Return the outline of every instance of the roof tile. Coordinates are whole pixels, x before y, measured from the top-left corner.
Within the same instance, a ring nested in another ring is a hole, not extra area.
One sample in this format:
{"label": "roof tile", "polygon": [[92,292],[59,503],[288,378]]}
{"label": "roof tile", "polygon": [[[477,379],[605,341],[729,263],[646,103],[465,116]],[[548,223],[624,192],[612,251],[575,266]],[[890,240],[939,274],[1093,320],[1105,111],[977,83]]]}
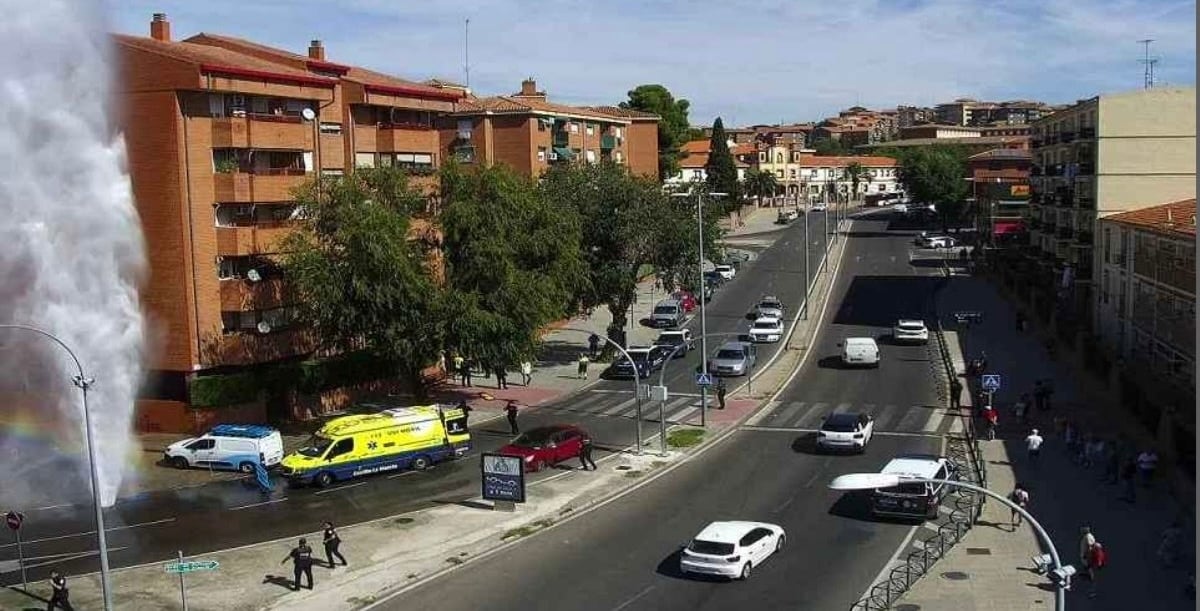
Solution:
{"label": "roof tile", "polygon": [[[253,70],[288,76],[323,79],[309,72],[265,60],[249,55],[214,46],[185,42],[167,42],[150,38],[118,34],[112,34],[114,40],[121,44],[191,63],[214,65]],[[335,79],[325,79],[334,84]]]}
{"label": "roof tile", "polygon": [[1194,237],[1196,233],[1196,198],[1188,199],[1115,214],[1101,219],[1150,230],[1164,234],[1171,234]]}

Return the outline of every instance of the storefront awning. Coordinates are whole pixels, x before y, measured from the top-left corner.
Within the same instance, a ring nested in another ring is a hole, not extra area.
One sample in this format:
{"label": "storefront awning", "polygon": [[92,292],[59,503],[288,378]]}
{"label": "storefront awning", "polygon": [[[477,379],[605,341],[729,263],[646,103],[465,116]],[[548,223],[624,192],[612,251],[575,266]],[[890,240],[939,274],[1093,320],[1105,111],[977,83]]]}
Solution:
{"label": "storefront awning", "polygon": [[574,154],[570,148],[564,147],[554,147],[554,151],[557,155],[559,159],[564,160],[568,160],[574,157]]}
{"label": "storefront awning", "polygon": [[993,224],[993,235],[1000,235],[1012,233],[1018,233],[1024,230],[1024,223],[1020,220],[1013,221],[995,221]]}

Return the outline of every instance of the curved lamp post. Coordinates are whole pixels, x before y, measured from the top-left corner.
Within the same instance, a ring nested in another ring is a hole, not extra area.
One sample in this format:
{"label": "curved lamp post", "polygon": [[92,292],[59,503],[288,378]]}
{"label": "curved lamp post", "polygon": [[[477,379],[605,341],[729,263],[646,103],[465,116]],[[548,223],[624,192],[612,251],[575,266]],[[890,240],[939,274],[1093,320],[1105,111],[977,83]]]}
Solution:
{"label": "curved lamp post", "polygon": [[836,477],[828,486],[831,490],[852,491],[870,490],[892,487],[905,483],[928,483],[941,484],[965,489],[980,493],[997,500],[1026,519],[1046,546],[1048,550],[1054,573],[1064,576],[1062,584],[1056,587],[1056,611],[1065,611],[1065,587],[1073,570],[1065,571],[1052,540],[1042,527],[1030,513],[1004,496],[982,487],[956,480],[918,478],[884,473],[853,473]]}
{"label": "curved lamp post", "polygon": [[0,329],[19,330],[34,333],[49,339],[63,349],[71,358],[78,373],[72,377],[72,383],[81,390],[85,423],[85,430],[94,508],[101,569],[101,582],[104,610],[109,611],[113,608],[105,527],[98,474],[94,440],[87,399],[87,392],[95,380],[86,376],[78,358],[68,345],[53,334],[35,327],[17,324],[0,324]]}
{"label": "curved lamp post", "polygon": [[[625,348],[614,342],[605,336],[596,335],[600,340],[606,344],[611,346],[621,352],[624,357],[629,363],[633,371],[633,381],[635,389],[636,413],[636,428],[635,455],[641,455],[642,435],[642,404],[640,390],[640,382],[641,377],[637,365]],[[594,332],[581,329],[567,327],[559,330],[593,334]]]}

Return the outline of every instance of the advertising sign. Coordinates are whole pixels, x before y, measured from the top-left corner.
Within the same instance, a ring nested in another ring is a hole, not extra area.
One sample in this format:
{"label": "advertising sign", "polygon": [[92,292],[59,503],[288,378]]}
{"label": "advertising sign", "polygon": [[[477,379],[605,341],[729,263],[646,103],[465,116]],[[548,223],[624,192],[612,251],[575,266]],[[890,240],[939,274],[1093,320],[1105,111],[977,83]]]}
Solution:
{"label": "advertising sign", "polygon": [[482,497],[486,500],[519,503],[525,502],[525,474],[521,457],[496,454],[481,454],[481,463]]}

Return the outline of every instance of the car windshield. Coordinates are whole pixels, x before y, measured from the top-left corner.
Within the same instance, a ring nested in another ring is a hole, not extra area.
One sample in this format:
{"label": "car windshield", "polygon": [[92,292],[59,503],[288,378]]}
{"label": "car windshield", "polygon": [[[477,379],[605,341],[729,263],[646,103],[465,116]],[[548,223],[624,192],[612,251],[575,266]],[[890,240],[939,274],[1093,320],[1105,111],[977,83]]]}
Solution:
{"label": "car windshield", "polygon": [[688,547],[689,551],[700,554],[724,556],[732,554],[735,550],[734,545],[729,543],[722,543],[707,541],[697,539],[692,541]]}
{"label": "car windshield", "polygon": [[910,321],[900,322],[900,328],[908,330],[920,330],[924,328],[924,324],[921,322]]}
{"label": "car windshield", "polygon": [[314,434],[307,442],[305,446],[297,451],[302,455],[315,458],[322,456],[332,443],[332,440],[323,436]]}
{"label": "car windshield", "polygon": [[647,352],[634,352],[630,351],[630,356],[634,362],[639,363],[647,362],[649,353]]}
{"label": "car windshield", "polygon": [[546,445],[555,431],[552,429],[535,429],[522,434],[512,441],[511,445],[522,447],[536,447]]}
{"label": "car windshield", "polygon": [[682,343],[683,339],[681,334],[663,334],[656,341],[657,344],[674,345]]}
{"label": "car windshield", "polygon": [[743,354],[742,351],[733,349],[723,349],[718,352],[716,357],[717,359],[734,360],[739,360],[743,358]]}
{"label": "car windshield", "polygon": [[655,314],[673,314],[676,312],[676,308],[673,306],[657,306],[654,311]]}
{"label": "car windshield", "polygon": [[753,328],[758,329],[766,329],[773,330],[778,328],[778,323],[771,321],[755,321]]}
{"label": "car windshield", "polygon": [[759,307],[765,309],[782,309],[782,304],[777,301],[762,301]]}
{"label": "car windshield", "polygon": [[717,271],[729,271],[732,269],[731,266],[727,265],[718,265],[716,268]]}
{"label": "car windshield", "polygon": [[846,432],[853,432],[855,429],[856,419],[852,417],[843,417],[833,416],[828,419],[822,427],[822,430],[826,431],[843,433]]}

